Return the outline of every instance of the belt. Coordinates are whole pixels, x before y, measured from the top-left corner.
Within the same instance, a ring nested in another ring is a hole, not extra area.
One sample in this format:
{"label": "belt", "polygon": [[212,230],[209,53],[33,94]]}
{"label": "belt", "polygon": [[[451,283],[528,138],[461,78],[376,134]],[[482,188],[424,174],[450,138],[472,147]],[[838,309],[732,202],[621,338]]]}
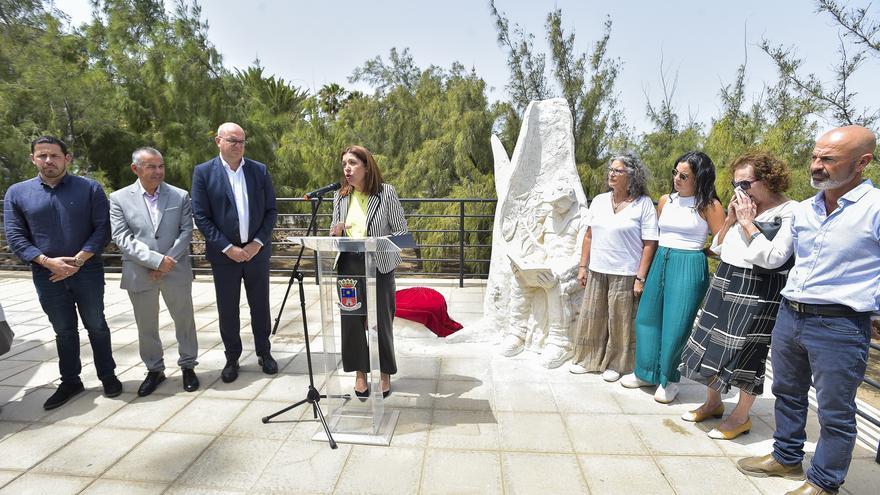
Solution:
{"label": "belt", "polygon": [[818,316],[845,317],[860,316],[868,313],[858,312],[848,306],[839,304],[807,304],[798,302],[783,298],[782,303],[792,310],[798,313]]}

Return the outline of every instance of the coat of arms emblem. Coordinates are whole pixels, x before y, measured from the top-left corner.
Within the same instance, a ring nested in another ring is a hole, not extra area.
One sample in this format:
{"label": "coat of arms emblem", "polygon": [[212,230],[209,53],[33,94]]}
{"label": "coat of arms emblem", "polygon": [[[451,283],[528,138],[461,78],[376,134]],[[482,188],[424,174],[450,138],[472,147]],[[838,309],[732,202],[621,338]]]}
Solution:
{"label": "coat of arms emblem", "polygon": [[353,311],[359,309],[362,304],[358,300],[358,290],[357,285],[358,281],[355,279],[338,279],[339,293],[339,302],[338,304],[341,310],[346,311]]}

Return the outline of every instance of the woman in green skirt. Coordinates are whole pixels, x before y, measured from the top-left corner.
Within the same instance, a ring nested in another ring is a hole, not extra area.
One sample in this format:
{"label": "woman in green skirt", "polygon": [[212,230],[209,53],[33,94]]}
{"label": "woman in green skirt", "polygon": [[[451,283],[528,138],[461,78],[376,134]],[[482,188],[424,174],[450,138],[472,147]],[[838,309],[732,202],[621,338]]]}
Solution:
{"label": "woman in green skirt", "polygon": [[725,213],[715,191],[715,168],[710,158],[702,152],[689,152],[676,159],[673,171],[673,191],[658,202],[659,248],[653,260],[639,305],[635,323],[636,347],[634,373],[625,376],[621,381],[622,386],[629,388],[658,385],[654,398],[661,403],[670,403],[677,396],[680,377],[678,369],[682,351],[707,288],[709,279],[707,262],[704,250],[708,233],[716,234],[724,223]]}

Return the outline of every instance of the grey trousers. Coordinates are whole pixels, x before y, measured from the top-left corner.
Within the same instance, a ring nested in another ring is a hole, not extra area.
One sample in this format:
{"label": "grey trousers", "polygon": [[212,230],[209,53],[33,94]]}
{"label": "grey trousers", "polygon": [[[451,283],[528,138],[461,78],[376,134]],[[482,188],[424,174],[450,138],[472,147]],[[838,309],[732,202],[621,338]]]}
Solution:
{"label": "grey trousers", "polygon": [[149,371],[163,371],[165,367],[163,356],[163,348],[158,331],[159,298],[160,292],[174,322],[179,355],[178,364],[181,368],[193,368],[198,364],[196,360],[198,348],[192,301],[192,285],[167,285],[163,283],[158,287],[144,291],[128,291],[129,297],[132,303],[139,336],[139,349],[141,358]]}

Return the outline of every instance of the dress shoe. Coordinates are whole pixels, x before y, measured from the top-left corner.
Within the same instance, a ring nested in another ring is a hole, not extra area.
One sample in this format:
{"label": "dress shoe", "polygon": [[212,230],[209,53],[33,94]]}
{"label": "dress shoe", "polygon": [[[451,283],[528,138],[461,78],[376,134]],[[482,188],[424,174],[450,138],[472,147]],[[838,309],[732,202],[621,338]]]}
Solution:
{"label": "dress shoe", "polygon": [[545,344],[541,356],[542,365],[548,369],[553,369],[557,368],[570,359],[573,355],[572,351],[565,347],[553,344]]}
{"label": "dress shoe", "polygon": [[238,378],[239,364],[237,359],[227,359],[226,365],[224,367],[221,373],[221,378],[224,383],[229,383],[234,381]]}
{"label": "dress shoe", "polygon": [[732,440],[743,434],[748,434],[752,426],[750,417],[746,422],[739,426],[730,430],[722,430],[718,428],[714,428],[707,433],[710,438],[722,440]]}
{"label": "dress shoe", "polygon": [[620,381],[620,383],[623,387],[632,389],[637,388],[651,386],[655,384],[639,379],[633,372],[624,376]]}
{"label": "dress shoe", "polygon": [[389,386],[389,389],[384,391],[383,392],[382,394],[384,399],[390,396],[392,392],[391,388]]}
{"label": "dress shoe", "polygon": [[606,369],[601,375],[604,381],[609,382],[614,382],[618,380],[621,376],[619,372],[610,369]]}
{"label": "dress shoe", "polygon": [[583,366],[577,363],[573,362],[568,366],[568,371],[573,374],[584,374],[588,372],[589,370]]}
{"label": "dress shoe", "polygon": [[655,392],[654,397],[655,401],[660,403],[667,404],[673,401],[679,392],[679,388],[677,383],[668,382],[666,386],[659,386]]}
{"label": "dress shoe", "polygon": [[778,462],[772,454],[768,454],[764,456],[750,457],[740,459],[737,463],[738,470],[744,474],[755,477],[770,477],[774,476],[794,480],[805,480],[805,475],[801,463],[795,465],[787,466]]}
{"label": "dress shoe", "polygon": [[193,369],[191,368],[182,368],[182,375],[183,389],[188,392],[193,392],[199,389],[200,384],[198,379]]}
{"label": "dress shoe", "polygon": [[122,384],[115,375],[109,375],[100,379],[103,385],[104,397],[111,398],[119,396],[122,392]]}
{"label": "dress shoe", "polygon": [[278,366],[276,360],[272,357],[270,353],[266,353],[258,358],[258,363],[262,368],[262,370],[265,374],[272,375],[276,374],[278,371]]}
{"label": "dress shoe", "polygon": [[500,345],[500,354],[504,356],[511,357],[516,355],[523,351],[524,347],[524,340],[518,336],[512,335],[507,335]]}
{"label": "dress shoe", "polygon": [[62,382],[54,393],[46,401],[43,406],[45,410],[50,410],[58,407],[68,402],[71,398],[85,390],[82,382],[75,383],[75,384]]}
{"label": "dress shoe", "polygon": [[154,392],[158,385],[164,381],[166,377],[163,371],[149,371],[146,377],[140,386],[136,394],[141,397],[147,396]]}
{"label": "dress shoe", "polygon": [[819,487],[808,481],[796,489],[785,493],[788,495],[832,495],[838,493],[835,491],[827,491]]}
{"label": "dress shoe", "polygon": [[724,409],[724,405],[723,403],[708,413],[704,412],[699,412],[699,408],[682,414],[680,419],[690,422],[701,422],[710,418],[719,418],[723,417]]}
{"label": "dress shoe", "polygon": [[357,397],[362,399],[362,401],[370,396],[370,389],[368,388],[363,391],[354,390],[355,394]]}

